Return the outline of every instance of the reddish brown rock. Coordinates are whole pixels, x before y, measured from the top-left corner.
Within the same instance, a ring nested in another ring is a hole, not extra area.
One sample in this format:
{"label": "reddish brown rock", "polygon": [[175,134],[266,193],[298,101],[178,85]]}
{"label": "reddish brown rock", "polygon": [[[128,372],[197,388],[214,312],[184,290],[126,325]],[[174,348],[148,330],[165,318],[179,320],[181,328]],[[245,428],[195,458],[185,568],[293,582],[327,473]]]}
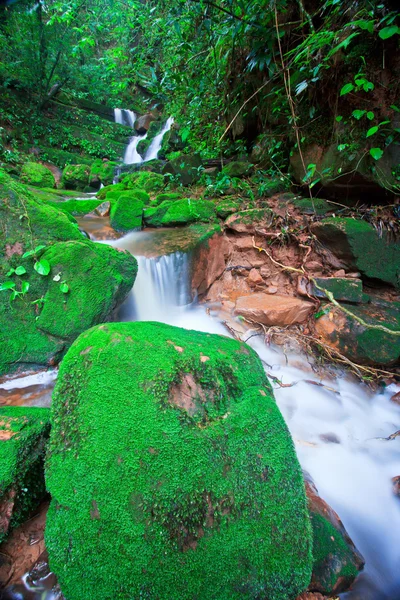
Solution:
{"label": "reddish brown rock", "polygon": [[152,113],[147,113],[136,120],[134,127],[138,134],[142,135],[146,133],[147,133],[151,123],[156,120]]}
{"label": "reddish brown rock", "polygon": [[252,268],[249,273],[248,277],[247,277],[249,285],[254,287],[258,285],[263,283],[263,279],[257,269],[253,268]]}
{"label": "reddish brown rock", "polygon": [[276,295],[272,295],[261,292],[237,299],[235,312],[240,315],[250,320],[255,321],[270,326],[286,326],[304,322],[311,313],[314,307],[312,303],[288,296]]}
{"label": "reddish brown rock", "polygon": [[237,236],[232,240],[232,244],[234,249],[239,251],[248,250],[253,250],[253,241],[251,236]]}
{"label": "reddish brown rock", "polygon": [[393,493],[398,497],[400,498],[400,476],[397,476],[392,478],[393,489]]}
{"label": "reddish brown rock", "polygon": [[98,216],[103,217],[109,215],[110,209],[110,202],[106,201],[96,207],[95,212]]}
{"label": "reddish brown rock", "polygon": [[204,295],[213,283],[221,276],[225,269],[227,259],[229,252],[229,245],[225,237],[220,234],[216,233],[209,239],[195,250],[192,263],[193,269],[191,279],[191,289],[193,294],[197,293],[200,296]]}
{"label": "reddish brown rock", "polygon": [[390,401],[396,404],[400,405],[400,392],[395,393],[390,399]]}
{"label": "reddish brown rock", "polygon": [[258,232],[267,232],[273,224],[276,215],[268,208],[263,209],[252,209],[243,211],[236,213],[228,218],[225,223],[226,228],[234,231],[238,233],[249,233],[254,234]]}

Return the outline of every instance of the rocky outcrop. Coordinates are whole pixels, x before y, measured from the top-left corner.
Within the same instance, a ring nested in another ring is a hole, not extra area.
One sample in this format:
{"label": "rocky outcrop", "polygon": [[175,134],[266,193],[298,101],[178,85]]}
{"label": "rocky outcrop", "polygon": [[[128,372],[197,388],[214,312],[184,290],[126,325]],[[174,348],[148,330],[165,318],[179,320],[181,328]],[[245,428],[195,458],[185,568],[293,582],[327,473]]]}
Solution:
{"label": "rocky outcrop", "polygon": [[203,296],[210,287],[221,275],[224,272],[229,252],[229,245],[225,237],[220,233],[215,233],[214,235],[197,246],[192,255],[192,263],[191,284],[192,296]]}
{"label": "rocky outcrop", "polygon": [[200,169],[202,162],[201,157],[196,154],[187,155],[181,154],[180,156],[169,161],[167,163],[164,167],[162,172],[165,174],[170,174],[178,184],[179,182],[184,186],[192,185],[199,180],[201,174]]}
{"label": "rocky outcrop", "polygon": [[12,529],[28,518],[38,505],[45,495],[44,464],[45,445],[49,434],[50,426],[50,410],[42,408],[8,407],[0,409],[0,544]]}
{"label": "rocky outcrop", "polygon": [[23,183],[29,185],[36,187],[43,188],[55,188],[55,179],[53,174],[50,169],[40,163],[28,162],[23,165],[21,171],[20,178]]}
{"label": "rocky outcrop", "polygon": [[149,130],[150,126],[156,119],[152,113],[147,113],[147,114],[140,116],[136,121],[134,125],[134,127],[136,131],[139,135],[144,135]]}
{"label": "rocky outcrop", "polygon": [[304,301],[293,297],[260,292],[251,295],[238,298],[236,302],[235,313],[249,320],[269,326],[287,326],[305,322],[315,307],[311,302]]}
{"label": "rocky outcrop", "polygon": [[311,575],[311,534],[302,477],[290,436],[273,398],[261,363],[252,349],[230,338],[174,328],[160,323],[137,322],[104,324],[81,335],[63,361],[53,399],[53,424],[47,460],[47,485],[52,497],[46,525],[46,547],[62,591],[69,600],[115,597],[138,597],[143,593],[172,600],[198,598],[252,599],[260,592],[271,600],[293,598],[307,588]]}
{"label": "rocky outcrop", "polygon": [[121,193],[117,191],[115,198],[112,191],[107,195],[107,199],[111,200],[110,221],[111,226],[117,231],[124,232],[141,229],[142,225],[142,219],[144,206],[149,202],[149,196],[145,191],[140,189],[132,189]]}
{"label": "rocky outcrop", "polygon": [[122,302],[132,286],[136,275],[137,263],[131,255],[101,244],[96,244],[85,239],[77,227],[74,218],[35,200],[27,190],[0,172],[0,216],[3,227],[3,234],[0,238],[0,269],[3,274],[0,283],[0,374],[30,366],[56,364],[77,335],[86,329],[110,317],[115,307]]}
{"label": "rocky outcrop", "polygon": [[173,202],[169,205],[165,214],[161,220],[163,226],[185,225],[195,222],[207,222],[215,220],[215,208],[213,203],[207,200],[186,198],[187,199],[178,200]]}
{"label": "rocky outcrop", "polygon": [[82,165],[67,165],[63,171],[62,180],[62,186],[66,189],[84,191],[88,185],[90,172],[91,170],[89,166],[84,164]]}
{"label": "rocky outcrop", "polygon": [[272,210],[268,208],[263,209],[256,209],[244,210],[229,217],[225,223],[226,228],[238,233],[249,233],[254,234],[258,231],[266,231],[272,226],[275,216]]}
{"label": "rocky outcrop", "polygon": [[327,293],[332,294],[335,300],[340,301],[354,303],[361,303],[363,300],[363,292],[362,281],[357,278],[333,277],[315,277],[314,281],[310,281],[305,277],[299,277],[297,289],[299,294],[307,296],[311,295],[323,299],[328,299]]}

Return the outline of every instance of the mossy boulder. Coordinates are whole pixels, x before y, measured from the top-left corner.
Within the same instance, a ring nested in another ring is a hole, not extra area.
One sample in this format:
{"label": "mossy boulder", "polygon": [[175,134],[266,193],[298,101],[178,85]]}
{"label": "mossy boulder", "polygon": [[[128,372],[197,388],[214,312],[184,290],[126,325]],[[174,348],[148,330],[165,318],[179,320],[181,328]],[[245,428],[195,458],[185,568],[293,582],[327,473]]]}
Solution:
{"label": "mossy boulder", "polygon": [[22,183],[36,187],[43,188],[55,188],[56,183],[53,174],[50,169],[39,163],[28,162],[23,165],[21,171],[20,178]]}
{"label": "mossy boulder", "polygon": [[134,230],[141,229],[142,225],[143,211],[145,204],[143,200],[143,194],[148,195],[142,190],[130,190],[119,195],[118,199],[116,201],[112,201],[110,213],[110,225],[117,231],[125,232]]}
{"label": "mossy boulder", "polygon": [[151,206],[145,209],[143,214],[143,218],[146,225],[153,227],[161,227],[163,223],[162,221],[169,208],[172,204],[172,202],[168,200],[164,200],[162,203],[157,206]]}
{"label": "mossy boulder", "polygon": [[347,267],[359,270],[364,277],[376,279],[391,284],[400,289],[400,246],[386,230],[380,237],[372,225],[362,220],[349,218],[329,218],[312,225],[312,231],[321,243],[328,247]]}
{"label": "mossy boulder", "polygon": [[161,204],[166,201],[171,203],[177,200],[183,199],[182,198],[182,194],[178,192],[165,192],[167,193],[162,193],[157,195],[150,203],[153,206],[157,206]]}
{"label": "mossy boulder", "polygon": [[137,148],[138,153],[144,158],[151,144],[154,139],[161,131],[163,127],[163,123],[161,121],[157,121],[153,120],[148,127],[146,137],[139,142]]}
{"label": "mossy boulder", "polygon": [[31,516],[32,511],[36,509],[38,505],[45,495],[44,466],[45,447],[50,429],[50,410],[42,408],[8,407],[0,407],[0,544],[12,529]]}
{"label": "mossy boulder", "polygon": [[67,189],[71,189],[75,190],[82,191],[88,186],[90,171],[90,166],[83,164],[79,164],[77,165],[68,165],[64,168],[62,176],[62,186]]}
{"label": "mossy boulder", "polygon": [[193,184],[199,180],[201,176],[202,161],[200,156],[196,154],[187,155],[183,154],[167,162],[163,169],[162,173],[172,176],[172,179],[185,186],[188,186]]}
{"label": "mossy boulder", "polygon": [[296,197],[292,200],[292,204],[303,214],[310,215],[314,215],[322,216],[329,212],[333,210],[333,205],[328,203],[326,200],[318,198],[306,198]]}
{"label": "mossy boulder", "polygon": [[233,161],[224,166],[221,171],[222,175],[227,176],[231,178],[235,177],[240,178],[250,174],[252,167],[250,163],[243,161]]}
{"label": "mossy boulder", "polygon": [[45,533],[51,568],[56,574],[63,593],[70,600],[145,598],[238,600],[260,598],[288,600],[307,588],[311,575],[311,530],[306,505],[302,475],[288,430],[273,398],[262,364],[252,349],[230,338],[174,328],[162,323],[111,323],[94,328],[80,336],[63,361],[53,397],[51,438],[47,459],[47,485],[52,497]]}
{"label": "mossy boulder", "polygon": [[363,300],[363,287],[360,279],[333,277],[316,277],[310,287],[310,293],[319,298],[327,299],[326,291],[332,294],[335,300],[353,303],[361,303]]}
{"label": "mossy boulder", "polygon": [[185,198],[187,199],[178,200],[170,204],[168,209],[162,219],[162,225],[166,226],[181,225],[196,222],[208,222],[215,219],[215,207],[213,202],[206,200]]}
{"label": "mossy boulder", "polygon": [[123,178],[122,182],[126,189],[137,188],[142,188],[148,193],[154,193],[159,192],[165,187],[164,178],[161,174],[145,171],[141,171],[130,174]]}
{"label": "mossy boulder", "polygon": [[[356,306],[349,304],[342,303],[343,307],[365,322],[365,326],[333,305],[328,305],[325,310],[325,314],[316,320],[316,331],[323,341],[344,355],[357,363],[373,365],[389,365],[397,363],[400,358],[400,337],[398,333],[400,329],[400,302],[375,301],[371,304]],[[383,326],[395,334],[368,327],[368,325],[377,326]]]}
{"label": "mossy boulder", "polygon": [[113,161],[103,160],[96,160],[91,166],[89,177],[89,183],[91,186],[98,187],[102,184],[105,186],[111,185],[114,179],[115,169],[118,165],[118,163]]}
{"label": "mossy boulder", "polygon": [[[33,365],[47,365],[57,363],[74,339],[81,331],[109,317],[117,303],[123,300],[133,283],[137,266],[134,258],[110,247],[85,240],[71,216],[36,200],[25,188],[0,171],[0,219],[2,226],[0,237],[0,286],[0,375]],[[34,267],[39,262],[44,261],[48,274],[41,275]],[[51,332],[47,323],[58,321],[58,334],[52,327]],[[76,334],[69,331],[71,321],[76,321]],[[68,286],[68,292],[64,294],[60,286],[65,281]],[[19,275],[14,271],[19,268]]]}
{"label": "mossy boulder", "polygon": [[227,197],[217,203],[215,207],[216,213],[219,218],[225,219],[231,215],[234,214],[240,210],[240,203],[236,199]]}
{"label": "mossy boulder", "polygon": [[101,200],[105,200],[108,193],[111,192],[125,191],[125,187],[123,183],[119,183],[117,184],[104,186],[102,189],[97,192],[96,197]]}
{"label": "mossy boulder", "polygon": [[103,202],[98,199],[90,199],[86,200],[74,199],[69,200],[54,202],[48,202],[49,205],[61,211],[70,215],[83,216],[91,212],[98,206]]}
{"label": "mossy boulder", "polygon": [[153,159],[149,161],[147,161],[140,166],[140,171],[143,172],[147,171],[161,174],[165,163],[165,161],[158,159]]}

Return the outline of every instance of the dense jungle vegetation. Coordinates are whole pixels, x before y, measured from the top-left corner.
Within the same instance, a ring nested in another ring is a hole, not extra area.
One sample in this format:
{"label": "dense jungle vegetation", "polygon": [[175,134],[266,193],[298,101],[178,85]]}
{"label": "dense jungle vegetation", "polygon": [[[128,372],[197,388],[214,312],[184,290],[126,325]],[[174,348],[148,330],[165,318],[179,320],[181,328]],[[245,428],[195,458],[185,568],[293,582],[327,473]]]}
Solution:
{"label": "dense jungle vegetation", "polygon": [[[59,90],[79,98],[143,111],[156,101],[181,124],[180,135],[191,151],[199,151],[205,158],[245,153],[255,148],[263,167],[273,172],[287,171],[290,157],[297,180],[311,186],[355,172],[393,192],[399,187],[398,146],[400,138],[400,104],[398,100],[400,17],[395,1],[309,0],[286,1],[210,0],[120,1],[96,0],[21,1],[0,7],[0,75],[2,102],[0,110],[1,161],[16,164],[29,146],[36,145],[45,125],[42,119],[50,98]],[[52,129],[46,145],[68,149],[68,131]],[[331,149],[319,162],[308,149],[315,144]],[[27,101],[23,115],[14,100],[16,89]]]}

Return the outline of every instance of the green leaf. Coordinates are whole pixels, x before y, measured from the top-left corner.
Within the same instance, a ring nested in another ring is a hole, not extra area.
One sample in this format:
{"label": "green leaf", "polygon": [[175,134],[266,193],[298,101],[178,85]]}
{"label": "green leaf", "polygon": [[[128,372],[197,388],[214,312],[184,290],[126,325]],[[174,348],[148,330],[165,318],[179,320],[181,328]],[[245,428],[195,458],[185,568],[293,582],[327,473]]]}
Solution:
{"label": "green leaf", "polygon": [[375,115],[374,114],[372,111],[368,111],[366,117],[367,115],[368,120],[373,120]]}
{"label": "green leaf", "polygon": [[25,252],[22,256],[22,258],[26,258],[34,255],[34,250],[29,251]]}
{"label": "green leaf", "polygon": [[9,277],[15,273],[15,269],[11,268],[6,274],[6,277]]}
{"label": "green leaf", "polygon": [[390,25],[392,26],[385,27],[379,31],[379,34],[378,34],[381,39],[385,40],[391,37],[396,34],[400,34],[400,29],[399,27],[395,25]]}
{"label": "green leaf", "polygon": [[22,283],[21,289],[23,294],[27,293],[30,287],[30,286],[29,282],[25,281]]}
{"label": "green leaf", "polygon": [[352,83],[348,83],[343,86],[340,92],[340,96],[346,95],[354,89],[354,85]]}
{"label": "green leaf", "polygon": [[337,146],[338,151],[341,152],[346,149],[347,146],[348,148],[348,144],[341,144]]}
{"label": "green leaf", "polygon": [[365,110],[354,110],[352,114],[352,116],[358,120],[360,120],[362,117],[366,112]]}
{"label": "green leaf", "polygon": [[0,285],[0,291],[8,290],[9,289],[13,289],[15,286],[16,285],[15,282],[9,281],[7,281]]}
{"label": "green leaf", "polygon": [[26,268],[21,265],[22,266],[18,266],[15,271],[16,275],[20,276],[26,273]]}
{"label": "green leaf", "polygon": [[343,120],[343,116],[338,115],[337,117],[336,115],[336,121],[339,122]]}
{"label": "green leaf", "polygon": [[366,135],[367,138],[373,135],[378,131],[379,127],[377,126],[373,126],[373,127],[369,129]]}
{"label": "green leaf", "polygon": [[361,28],[359,29],[365,30],[372,34],[374,30],[374,21],[358,20],[359,21],[354,21],[353,25],[354,24]]}
{"label": "green leaf", "polygon": [[62,282],[60,285],[60,288],[61,292],[65,294],[69,292],[69,287],[67,283],[66,282]]}
{"label": "green leaf", "polygon": [[49,262],[47,260],[43,259],[35,263],[34,268],[39,274],[43,276],[47,276],[50,272],[51,267]]}
{"label": "green leaf", "polygon": [[370,149],[370,154],[375,160],[379,160],[383,155],[383,150],[377,147],[375,147]]}

